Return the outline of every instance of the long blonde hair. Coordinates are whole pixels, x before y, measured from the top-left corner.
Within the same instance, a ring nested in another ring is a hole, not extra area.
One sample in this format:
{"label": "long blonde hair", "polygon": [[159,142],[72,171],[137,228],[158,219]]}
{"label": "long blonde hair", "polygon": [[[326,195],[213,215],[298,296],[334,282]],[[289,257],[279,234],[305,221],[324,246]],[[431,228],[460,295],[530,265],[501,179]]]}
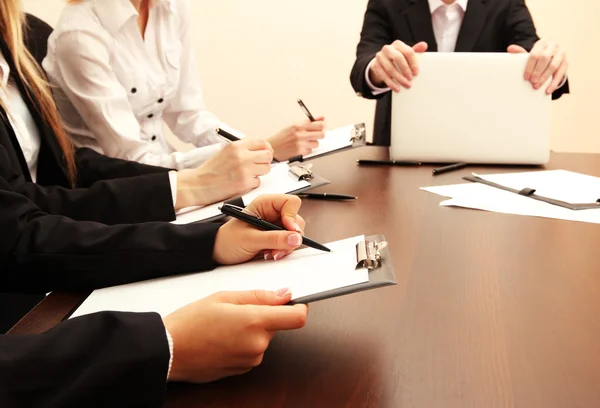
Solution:
{"label": "long blonde hair", "polygon": [[[60,118],[53,98],[51,89],[40,67],[26,47],[24,41],[25,14],[21,8],[21,0],[0,0],[0,32],[12,56],[17,73],[24,84],[29,98],[36,101],[40,108],[43,120],[48,124],[55,135],[62,150],[69,180],[74,186],[76,177],[76,169],[74,148],[62,126]],[[8,112],[7,107],[0,98],[0,105]]]}

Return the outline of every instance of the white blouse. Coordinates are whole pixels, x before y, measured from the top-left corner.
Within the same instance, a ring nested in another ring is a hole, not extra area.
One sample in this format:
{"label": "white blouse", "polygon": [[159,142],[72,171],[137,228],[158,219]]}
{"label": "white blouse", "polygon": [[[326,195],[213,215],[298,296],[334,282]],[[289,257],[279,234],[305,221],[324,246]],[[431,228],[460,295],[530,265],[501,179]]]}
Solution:
{"label": "white blouse", "polygon": [[[77,146],[92,148],[109,156],[176,169],[197,167],[221,149],[224,142],[214,131],[221,123],[205,106],[192,44],[189,0],[152,0],[145,37],[141,35],[137,21],[138,13],[129,0],[85,0],[80,3],[66,6],[55,30],[49,39],[48,50],[43,66],[55,87],[55,97],[66,128]],[[177,137],[198,147],[189,152],[176,152],[167,142],[164,131],[165,122]]]}
{"label": "white blouse", "polygon": [[32,181],[35,182],[37,177],[37,167],[39,154],[41,146],[41,141],[39,131],[35,122],[18,88],[12,79],[10,79],[10,67],[1,51],[0,52],[0,79],[1,83],[0,92],[0,97],[6,107],[6,111],[9,122],[16,136],[29,170]]}

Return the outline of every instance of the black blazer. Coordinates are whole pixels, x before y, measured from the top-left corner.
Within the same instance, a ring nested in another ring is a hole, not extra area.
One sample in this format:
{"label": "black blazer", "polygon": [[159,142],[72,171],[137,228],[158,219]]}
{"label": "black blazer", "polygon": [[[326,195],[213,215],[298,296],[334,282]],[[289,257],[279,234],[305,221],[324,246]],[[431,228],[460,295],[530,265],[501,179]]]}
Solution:
{"label": "black blazer", "polygon": [[[42,119],[37,102],[29,98],[25,86],[17,76],[13,76],[37,125],[41,140],[36,183],[32,183],[27,164],[17,139],[4,111],[0,108],[0,147],[2,151],[2,174],[11,189],[28,198],[41,210],[51,214],[62,215],[77,220],[97,221],[106,224],[117,224],[153,221],[172,221],[175,217],[167,169],[159,168],[107,157],[89,149],[77,149],[76,154],[78,176],[76,189],[70,188],[61,150],[51,129]],[[0,285],[0,333],[5,331],[38,302],[43,298],[44,294],[7,294],[5,285]],[[25,28],[26,45],[40,65],[46,54],[48,37],[53,29],[38,18],[28,15]],[[16,72],[11,54],[1,37],[0,48],[10,66],[12,74]],[[33,285],[25,289],[31,292]]]}
{"label": "black blazer", "polygon": [[[366,81],[365,76],[367,66],[384,45],[393,43],[397,39],[411,46],[422,41],[428,42],[428,51],[438,51],[433,28],[428,0],[369,0],[365,16],[356,58],[350,77],[352,85],[358,95],[370,99],[377,99],[373,144],[385,146],[390,146],[391,116],[391,92],[374,96]],[[505,52],[509,45],[517,44],[529,51],[539,39],[530,13],[524,0],[470,0],[459,35],[456,46],[456,52]],[[553,100],[569,92],[568,83],[553,93]]]}
{"label": "black blazer", "polygon": [[99,313],[70,320],[41,335],[20,335],[0,336],[0,406],[5,408],[20,407],[26,408],[107,407],[159,407],[163,405],[169,359],[169,351],[164,326],[157,313]]}

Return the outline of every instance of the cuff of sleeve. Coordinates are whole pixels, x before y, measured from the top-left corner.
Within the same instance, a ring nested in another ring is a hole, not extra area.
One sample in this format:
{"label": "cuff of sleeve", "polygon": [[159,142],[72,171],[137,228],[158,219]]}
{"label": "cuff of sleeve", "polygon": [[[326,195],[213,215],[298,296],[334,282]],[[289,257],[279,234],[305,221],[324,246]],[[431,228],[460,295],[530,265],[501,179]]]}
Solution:
{"label": "cuff of sleeve", "polygon": [[170,377],[170,373],[172,366],[174,351],[174,344],[171,336],[168,330],[165,328],[166,335],[168,343],[170,356],[168,368],[167,377],[167,381],[168,381]]}
{"label": "cuff of sleeve", "polygon": [[172,200],[174,209],[176,208],[177,190],[177,172],[175,171],[171,171],[167,174],[169,174],[169,179],[171,190]]}
{"label": "cuff of sleeve", "polygon": [[371,60],[367,66],[365,73],[365,78],[368,85],[371,90],[371,91],[374,96],[382,94],[391,90],[389,87],[385,88],[381,88],[376,86],[371,82],[370,77],[370,71],[372,66],[375,61],[375,58]]}

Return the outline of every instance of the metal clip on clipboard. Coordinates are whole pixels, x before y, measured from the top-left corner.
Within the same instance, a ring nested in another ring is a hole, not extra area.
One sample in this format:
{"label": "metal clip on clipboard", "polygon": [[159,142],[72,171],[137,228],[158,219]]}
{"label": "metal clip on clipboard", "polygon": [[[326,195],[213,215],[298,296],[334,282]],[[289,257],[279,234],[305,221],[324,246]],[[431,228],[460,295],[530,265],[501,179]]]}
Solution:
{"label": "metal clip on clipboard", "polygon": [[366,268],[370,270],[376,269],[380,267],[382,258],[381,255],[381,250],[387,247],[388,243],[385,241],[377,242],[370,240],[360,241],[356,246],[357,262],[357,268]]}
{"label": "metal clip on clipboard", "polygon": [[314,178],[314,174],[311,169],[312,165],[310,164],[308,165],[299,165],[291,167],[290,168],[289,172],[299,180],[297,181],[308,181],[313,179]]}
{"label": "metal clip on clipboard", "polygon": [[366,127],[364,123],[360,123],[362,124],[356,124],[353,129],[353,133],[350,139],[353,143],[362,142],[366,142]]}

